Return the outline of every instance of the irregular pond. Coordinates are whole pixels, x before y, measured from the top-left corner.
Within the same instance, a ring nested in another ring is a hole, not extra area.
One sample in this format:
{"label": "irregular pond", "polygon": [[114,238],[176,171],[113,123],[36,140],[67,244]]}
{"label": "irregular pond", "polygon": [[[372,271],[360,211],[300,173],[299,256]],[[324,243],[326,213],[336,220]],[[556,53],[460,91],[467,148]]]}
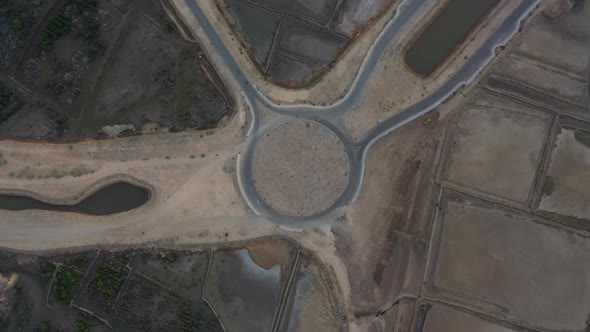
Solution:
{"label": "irregular pond", "polygon": [[436,68],[448,58],[455,48],[459,46],[485,15],[497,4],[499,0],[451,0],[431,22],[417,38],[405,53],[405,62],[417,75],[427,76],[434,72]]}
{"label": "irregular pond", "polygon": [[125,182],[117,182],[100,189],[95,192],[76,204],[68,205],[59,205],[47,203],[28,196],[5,194],[0,194],[0,209],[15,211],[32,210],[48,210],[62,212],[72,212],[98,216],[114,214],[131,210],[139,207],[146,203],[150,198],[150,192],[145,188]]}
{"label": "irregular pond", "polygon": [[218,251],[214,253],[213,260],[206,287],[206,296],[219,315],[221,320],[228,331],[253,332],[260,332],[271,331],[273,319],[279,301],[282,271],[279,264],[275,265],[268,270],[256,264],[246,249],[233,251]]}

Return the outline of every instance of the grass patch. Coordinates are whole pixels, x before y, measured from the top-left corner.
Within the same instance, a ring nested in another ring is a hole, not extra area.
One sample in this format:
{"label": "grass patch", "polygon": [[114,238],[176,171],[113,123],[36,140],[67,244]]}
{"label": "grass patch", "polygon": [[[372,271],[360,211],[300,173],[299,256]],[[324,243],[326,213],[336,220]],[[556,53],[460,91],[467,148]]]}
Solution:
{"label": "grass patch", "polygon": [[35,332],[49,332],[58,331],[53,329],[52,322],[48,320],[44,319],[37,325],[37,327],[35,330]]}
{"label": "grass patch", "polygon": [[117,294],[121,285],[121,277],[123,272],[123,268],[117,264],[112,262],[108,262],[100,266],[95,273],[89,287],[96,289],[104,296],[110,298],[114,298]]}
{"label": "grass patch", "polygon": [[93,317],[88,314],[84,312],[80,312],[77,317],[76,320],[76,331],[79,332],[89,332],[91,328],[97,325],[96,321]]}
{"label": "grass patch", "polygon": [[67,268],[59,267],[54,282],[52,289],[52,293],[56,300],[60,303],[67,306],[72,298],[72,293],[73,289],[79,285],[81,279],[81,275],[77,272]]}

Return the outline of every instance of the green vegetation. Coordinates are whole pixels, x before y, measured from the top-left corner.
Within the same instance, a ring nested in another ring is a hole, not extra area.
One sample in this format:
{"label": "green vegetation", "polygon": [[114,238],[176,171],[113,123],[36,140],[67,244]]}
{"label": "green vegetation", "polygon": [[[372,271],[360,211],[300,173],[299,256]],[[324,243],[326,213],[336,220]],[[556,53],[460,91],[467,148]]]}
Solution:
{"label": "green vegetation", "polygon": [[217,319],[213,316],[209,316],[207,319],[204,312],[202,309],[199,309],[196,314],[195,321],[194,320],[193,330],[196,331],[200,331],[204,329],[208,330],[212,330],[216,327],[217,323]]}
{"label": "green vegetation", "polygon": [[55,271],[56,267],[53,263],[53,262],[48,259],[40,259],[39,262],[39,266],[38,270],[42,277],[44,279],[48,281],[52,279],[53,273]]}
{"label": "green vegetation", "polygon": [[24,313],[21,317],[21,319],[17,327],[17,331],[19,332],[24,331],[27,326],[29,323],[31,317],[33,305],[31,301],[27,301],[27,302],[25,306]]}
{"label": "green vegetation", "polygon": [[76,331],[79,332],[89,332],[92,327],[96,325],[96,323],[94,319],[88,314],[84,312],[80,312],[77,317],[76,320]]}
{"label": "green vegetation", "polygon": [[12,28],[19,32],[23,29],[24,26],[23,22],[19,19],[13,19],[11,22],[11,24]]}
{"label": "green vegetation", "polygon": [[52,108],[48,108],[50,109],[47,109],[47,113],[51,119],[52,119],[56,122],[57,128],[58,131],[63,132],[67,131],[69,128],[69,116]]}
{"label": "green vegetation", "polygon": [[0,317],[0,332],[8,331],[9,326],[10,324],[10,320],[8,318]]}
{"label": "green vegetation", "polygon": [[26,33],[20,33],[25,32],[34,26],[35,20],[35,15],[29,3],[25,1],[5,0],[0,2],[0,9],[2,12],[3,22],[9,23],[11,28],[16,32],[17,38],[26,38]]}
{"label": "green vegetation", "polygon": [[55,331],[53,328],[52,323],[51,321],[43,319],[38,325],[35,331],[36,332],[51,332]]}
{"label": "green vegetation", "polygon": [[7,164],[7,160],[4,157],[2,152],[0,152],[0,166],[6,165]]}
{"label": "green vegetation", "polygon": [[[40,48],[46,51],[51,51],[58,40],[74,30],[78,31],[75,38],[84,40],[88,46],[87,53],[91,60],[104,53],[106,46],[101,42],[100,25],[99,17],[93,14],[97,13],[98,0],[69,0],[66,4],[76,5],[77,11],[62,9],[58,15],[52,18],[43,33],[43,37],[40,43]],[[59,91],[63,85],[56,84],[55,88]],[[77,26],[73,26],[73,22],[76,22]]]}
{"label": "green vegetation", "polygon": [[[195,259],[199,262],[190,269],[185,266],[175,266],[173,262],[185,263],[186,252],[176,251],[137,251],[126,250],[107,254],[108,258],[91,251],[72,254],[49,256],[41,256],[34,259],[21,260],[19,254],[9,257],[7,273],[22,273],[14,268],[21,269],[14,262],[21,261],[22,266],[31,276],[25,280],[19,279],[12,289],[5,293],[9,310],[0,311],[0,332],[28,331],[33,332],[92,331],[103,325],[102,321],[89,312],[69,307],[72,297],[78,301],[77,290],[81,286],[81,305],[109,320],[117,319],[117,331],[143,329],[151,331],[167,329],[182,332],[221,331],[220,326],[215,315],[200,298],[201,292],[199,287],[198,296],[190,298],[184,297],[194,290],[192,283],[203,283],[208,261],[206,252],[190,258],[188,263]],[[138,264],[153,269],[141,271],[159,280],[162,284],[151,281],[138,273],[130,275],[124,290],[119,290],[129,271],[124,264],[135,258],[143,259]],[[50,289],[50,308],[45,305],[46,289]],[[94,264],[87,282],[84,278],[84,271]],[[169,290],[177,282],[182,294]],[[120,291],[121,297],[114,308],[110,306]],[[51,286],[44,279],[48,276],[54,276]],[[73,266],[81,270],[77,272]],[[111,297],[106,298],[104,293]]]}
{"label": "green vegetation", "polygon": [[90,261],[87,257],[83,256],[74,256],[74,257],[67,259],[65,262],[66,265],[75,269],[79,271],[80,272],[82,272],[87,269],[90,263]]}
{"label": "green vegetation", "polygon": [[98,5],[98,0],[74,0],[75,3],[79,5],[84,9],[87,9],[96,10],[96,9]]}
{"label": "green vegetation", "polygon": [[45,30],[40,45],[41,48],[48,51],[52,49],[56,41],[67,34],[72,30],[72,20],[70,16],[62,9],[56,17],[52,18]]}
{"label": "green vegetation", "polygon": [[19,93],[0,83],[0,124],[4,122],[11,116],[19,110],[24,105],[24,101]]}
{"label": "green vegetation", "polygon": [[64,267],[60,267],[57,272],[53,285],[52,289],[52,293],[58,302],[64,305],[68,305],[72,297],[72,290],[77,287],[81,279],[81,275],[79,273],[72,270]]}
{"label": "green vegetation", "polygon": [[121,279],[123,272],[123,268],[119,265],[113,262],[109,262],[100,266],[94,274],[93,278],[89,286],[97,290],[104,296],[110,298],[114,298],[117,294],[121,285]]}

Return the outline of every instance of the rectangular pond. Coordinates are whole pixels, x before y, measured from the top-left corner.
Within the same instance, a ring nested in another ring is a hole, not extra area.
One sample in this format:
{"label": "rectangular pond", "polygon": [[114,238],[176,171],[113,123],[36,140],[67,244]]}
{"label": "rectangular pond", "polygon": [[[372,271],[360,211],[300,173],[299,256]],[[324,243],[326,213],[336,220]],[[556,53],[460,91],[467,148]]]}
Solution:
{"label": "rectangular pond", "polygon": [[465,39],[469,34],[485,16],[500,0],[451,0],[437,15],[413,42],[404,55],[406,64],[417,74],[423,76],[427,76],[433,73],[439,65],[443,63],[451,54]]}

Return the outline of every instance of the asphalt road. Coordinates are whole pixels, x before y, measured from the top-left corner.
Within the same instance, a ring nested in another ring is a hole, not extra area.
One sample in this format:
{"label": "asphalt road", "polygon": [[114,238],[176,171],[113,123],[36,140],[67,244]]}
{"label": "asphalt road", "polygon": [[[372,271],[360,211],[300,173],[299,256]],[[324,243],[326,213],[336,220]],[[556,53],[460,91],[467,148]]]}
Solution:
{"label": "asphalt road", "polygon": [[[291,225],[301,222],[307,222],[337,215],[338,211],[356,197],[361,187],[364,173],[366,153],[374,142],[385,135],[432,110],[451,97],[460,89],[474,80],[493,59],[497,50],[508,42],[518,31],[522,20],[536,7],[540,0],[523,0],[492,34],[484,42],[478,50],[467,59],[451,77],[436,90],[418,102],[392,116],[371,129],[359,142],[353,142],[344,128],[335,121],[340,116],[352,109],[358,102],[380,58],[391,42],[395,40],[404,25],[415,16],[420,9],[428,0],[404,0],[399,6],[395,16],[387,25],[376,40],[364,60],[350,89],[344,98],[329,106],[296,105],[280,106],[274,104],[250,84],[233,57],[195,0],[184,0],[206,34],[209,42],[216,50],[226,66],[233,73],[251,107],[252,117],[249,140],[246,148],[240,157],[239,181],[242,193],[253,211],[274,221]],[[267,106],[273,112],[292,118],[301,118],[318,122],[332,130],[342,141],[347,151],[350,163],[349,182],[339,199],[327,210],[315,215],[303,217],[295,217],[282,214],[271,207],[264,201],[256,190],[252,176],[252,161],[256,144],[268,128],[260,128],[259,110],[256,101]]]}

